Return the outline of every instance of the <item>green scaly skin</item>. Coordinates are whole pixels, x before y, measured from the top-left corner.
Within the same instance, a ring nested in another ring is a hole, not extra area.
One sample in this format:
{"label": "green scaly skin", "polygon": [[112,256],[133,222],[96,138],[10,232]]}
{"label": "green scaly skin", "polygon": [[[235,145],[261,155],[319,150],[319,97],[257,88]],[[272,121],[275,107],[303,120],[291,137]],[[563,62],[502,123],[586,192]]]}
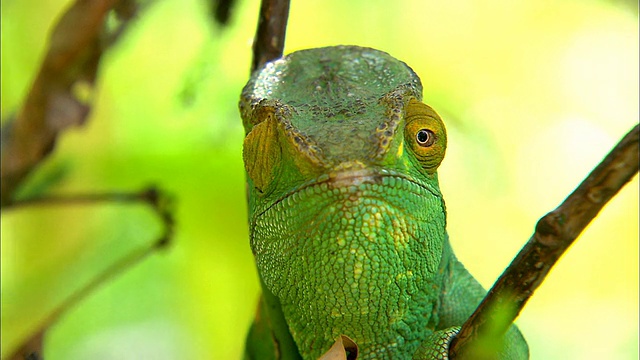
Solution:
{"label": "green scaly skin", "polygon": [[[249,198],[250,242],[263,288],[263,295],[257,316],[248,336],[246,357],[257,359],[317,359],[343,334],[359,345],[359,359],[446,359],[449,342],[486,293],[454,256],[447,238],[445,206],[439,187],[436,170],[444,156],[447,134],[438,115],[421,101],[422,86],[418,77],[407,65],[383,52],[367,48],[340,46],[300,51],[269,64],[253,74],[243,91],[240,108],[246,132],[243,155],[247,172]],[[512,327],[505,337],[501,359],[527,359],[528,347],[516,328]]]}

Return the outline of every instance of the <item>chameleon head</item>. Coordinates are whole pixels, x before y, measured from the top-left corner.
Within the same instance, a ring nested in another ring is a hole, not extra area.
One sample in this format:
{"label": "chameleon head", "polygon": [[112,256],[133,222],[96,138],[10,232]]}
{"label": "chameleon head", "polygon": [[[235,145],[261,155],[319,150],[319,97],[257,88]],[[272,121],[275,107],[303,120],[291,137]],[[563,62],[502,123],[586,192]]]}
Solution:
{"label": "chameleon head", "polygon": [[431,309],[418,307],[435,303],[421,298],[432,296],[427,290],[437,271],[445,238],[445,209],[438,185],[436,170],[443,159],[446,147],[446,133],[442,121],[435,111],[420,101],[422,88],[419,79],[407,65],[383,52],[367,48],[341,46],[296,52],[257,71],[243,90],[240,106],[246,133],[243,155],[249,188],[251,243],[260,275],[268,289],[280,299],[290,330],[303,356],[318,357],[337,336],[344,334],[354,339],[366,354],[415,350]]}
{"label": "chameleon head", "polygon": [[431,183],[436,187],[435,172],[444,156],[446,145],[446,131],[441,119],[429,106],[420,102],[422,88],[419,78],[406,64],[381,51],[353,46],[339,46],[300,51],[267,65],[255,73],[243,91],[240,107],[246,134],[243,153],[245,168],[253,187],[261,197],[268,198],[272,195],[277,198],[309,180],[325,174],[337,174],[342,171],[369,169],[394,169]]}

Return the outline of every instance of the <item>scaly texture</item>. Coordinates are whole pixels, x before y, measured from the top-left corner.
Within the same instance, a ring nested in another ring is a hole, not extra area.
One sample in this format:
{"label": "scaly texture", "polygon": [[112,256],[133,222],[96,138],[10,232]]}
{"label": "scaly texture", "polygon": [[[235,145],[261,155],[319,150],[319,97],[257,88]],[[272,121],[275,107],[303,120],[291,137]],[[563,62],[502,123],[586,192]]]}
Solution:
{"label": "scaly texture", "polygon": [[[447,241],[445,207],[439,187],[436,170],[444,156],[447,138],[442,120],[430,107],[421,103],[421,81],[408,66],[383,52],[366,48],[340,46],[296,52],[255,72],[243,91],[240,106],[246,133],[243,155],[248,178],[251,245],[264,293],[260,311],[248,338],[247,357],[259,359],[299,358],[318,359],[344,334],[359,346],[359,358],[401,359],[422,358],[446,358],[449,341],[483,296],[484,291],[455,258]],[[526,343],[514,326],[507,336],[503,358],[527,358]]]}
{"label": "scaly texture", "polygon": [[[444,208],[439,194],[402,177],[372,175],[370,180],[334,188],[329,181],[310,185],[277,203],[254,219],[251,244],[265,284],[282,301],[284,316],[288,319],[292,335],[301,348],[309,350],[310,358],[318,358],[342,334],[347,334],[361,347],[363,356],[379,353],[395,359],[410,355],[417,349],[437,298],[435,275],[444,240]],[[423,207],[440,210],[431,212],[419,211]]]}

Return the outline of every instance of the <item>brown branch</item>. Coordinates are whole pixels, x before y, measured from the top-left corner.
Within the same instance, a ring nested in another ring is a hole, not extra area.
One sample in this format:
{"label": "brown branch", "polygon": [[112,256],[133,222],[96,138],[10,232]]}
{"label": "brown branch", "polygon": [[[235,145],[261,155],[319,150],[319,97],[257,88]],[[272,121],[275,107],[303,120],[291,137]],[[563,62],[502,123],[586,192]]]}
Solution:
{"label": "brown branch", "polygon": [[[77,0],[60,19],[51,34],[49,49],[45,56],[38,73],[22,107],[8,125],[3,128],[0,174],[1,184],[0,205],[4,206],[12,202],[15,191],[22,181],[51,151],[55,145],[57,136],[66,128],[84,123],[91,108],[74,94],[77,84],[84,84],[93,87],[96,78],[98,66],[103,50],[102,38],[105,18],[110,9],[117,5],[119,10],[125,7],[121,4],[128,4],[127,9],[131,10],[131,0]],[[132,17],[131,12],[117,11],[117,15],[124,21]],[[117,29],[118,35],[124,25]]]}
{"label": "brown branch", "polygon": [[11,204],[11,209],[23,206],[87,204],[102,202],[108,203],[113,202],[143,202],[152,208],[162,220],[164,227],[162,235],[151,244],[136,250],[112,264],[85,285],[67,298],[48,315],[39,325],[33,336],[25,341],[9,358],[13,360],[34,359],[40,359],[42,348],[42,340],[48,328],[59,319],[61,315],[92,293],[99,287],[111,279],[140,262],[157,250],[166,247],[169,243],[173,235],[174,221],[171,203],[166,195],[152,187],[139,192],[125,193],[85,194],[61,196],[50,196],[22,201]]}
{"label": "brown branch", "polygon": [[637,124],[616,146],[560,206],[540,219],[531,238],[494,285],[480,305],[464,325],[452,342],[449,350],[450,358],[483,358],[473,351],[479,350],[484,354],[483,346],[504,335],[510,326],[535,290],[542,282],[554,264],[610,199],[628,182],[635,176],[639,169],[639,128]]}
{"label": "brown branch", "polygon": [[253,60],[251,68],[252,72],[261,67],[266,63],[275,59],[282,57],[284,47],[290,0],[262,0],[257,30],[253,45]]}

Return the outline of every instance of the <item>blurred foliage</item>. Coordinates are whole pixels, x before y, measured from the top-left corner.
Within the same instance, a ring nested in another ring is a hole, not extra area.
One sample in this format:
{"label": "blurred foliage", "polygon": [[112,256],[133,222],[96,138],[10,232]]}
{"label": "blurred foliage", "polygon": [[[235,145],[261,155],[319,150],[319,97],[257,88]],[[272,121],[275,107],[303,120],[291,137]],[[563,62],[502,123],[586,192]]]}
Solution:
{"label": "blurred foliage", "polygon": [[[193,358],[236,359],[241,356],[244,338],[255,308],[259,288],[248,243],[243,167],[241,161],[242,126],[236,110],[238,95],[248,76],[251,40],[256,26],[258,1],[240,1],[234,8],[227,29],[213,24],[206,0],[163,0],[149,6],[102,62],[92,117],[83,128],[67,132],[52,155],[26,186],[40,190],[49,178],[49,192],[60,193],[137,189],[156,182],[177,197],[177,232],[171,247],[154,255],[107,284],[69,312],[48,333],[45,342],[46,359],[162,359]],[[426,101],[442,114],[448,125],[450,146],[439,176],[448,207],[450,236],[460,260],[488,288],[533,231],[536,220],[559,203],[638,120],[638,7],[598,1],[471,1],[446,3],[434,1],[330,1],[318,2],[292,1],[286,51],[336,44],[355,44],[383,49],[409,64],[422,77]],[[638,353],[638,182],[637,178],[611,202],[555,268],[517,321],[531,346],[532,359],[637,359]],[[159,226],[148,211],[137,206],[36,207],[2,212],[2,356],[52,308],[112,260],[155,239]],[[46,44],[48,30],[70,1],[2,0],[2,118],[17,110],[34,76]]]}

